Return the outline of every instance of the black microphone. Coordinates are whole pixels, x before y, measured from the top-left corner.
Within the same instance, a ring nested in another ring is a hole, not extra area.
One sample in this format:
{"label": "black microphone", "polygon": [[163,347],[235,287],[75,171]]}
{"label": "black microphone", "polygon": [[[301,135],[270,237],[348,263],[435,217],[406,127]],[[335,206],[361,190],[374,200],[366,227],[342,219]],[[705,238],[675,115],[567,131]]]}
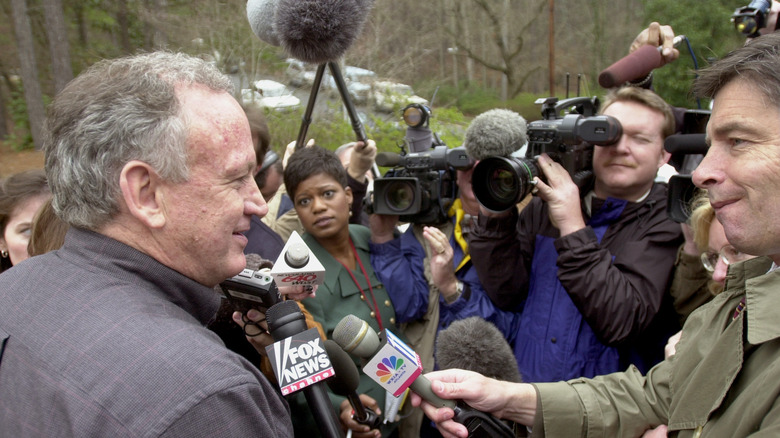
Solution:
{"label": "black microphone", "polygon": [[708,146],[706,142],[706,134],[700,133],[696,134],[675,134],[667,137],[664,142],[664,149],[668,152],[674,154],[706,154],[708,150]]}
{"label": "black microphone", "polygon": [[356,391],[359,385],[359,372],[353,361],[345,351],[334,341],[329,339],[324,341],[324,347],[328,355],[335,373],[334,377],[327,380],[326,381],[331,391],[338,395],[345,396],[348,400],[354,411],[353,419],[360,424],[367,425],[372,429],[378,429],[381,424],[381,418],[374,412],[364,407]]}
{"label": "black microphone", "polygon": [[[291,300],[277,303],[267,310],[266,317],[270,333],[275,341],[280,341],[306,331],[307,327],[304,316],[296,302]],[[323,436],[340,438],[344,437],[338,417],[332,405],[322,382],[318,382],[309,385],[302,389],[308,404]]]}
{"label": "black microphone", "polygon": [[[392,373],[393,377],[400,372],[398,357],[410,352],[416,354],[386,329],[382,330],[379,335],[372,330],[368,323],[353,315],[346,315],[337,325],[333,332],[332,339],[347,352],[367,360],[367,364],[372,363],[375,359],[380,358],[383,365],[395,365],[395,372],[387,370],[387,374]],[[514,432],[505,424],[491,415],[477,410],[462,402],[443,399],[433,393],[431,381],[421,374],[416,376],[408,387],[427,402],[437,407],[450,407],[455,413],[454,420],[466,426],[470,437],[514,437]],[[370,377],[374,378],[366,369],[364,364],[364,371]],[[374,380],[381,385],[380,380]]]}
{"label": "black microphone", "polygon": [[500,156],[505,157],[520,149],[527,141],[527,124],[525,119],[514,111],[503,109],[493,109],[482,113],[473,119],[466,131],[463,144],[469,157],[475,160],[482,160],[486,158]]}
{"label": "black microphone", "polygon": [[436,338],[436,362],[440,369],[446,369],[455,368],[469,370],[499,380],[519,383],[522,381],[515,356],[504,336],[495,325],[477,316],[452,322],[449,327],[439,332]]}

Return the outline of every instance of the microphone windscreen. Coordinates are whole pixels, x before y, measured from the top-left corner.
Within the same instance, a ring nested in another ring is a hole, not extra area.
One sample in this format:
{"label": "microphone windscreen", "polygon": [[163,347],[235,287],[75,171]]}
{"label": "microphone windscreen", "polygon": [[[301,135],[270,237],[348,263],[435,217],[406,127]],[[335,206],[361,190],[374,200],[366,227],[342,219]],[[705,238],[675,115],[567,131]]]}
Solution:
{"label": "microphone windscreen", "polygon": [[247,5],[247,15],[250,26],[254,34],[261,40],[274,46],[280,46],[281,44],[274,26],[275,20],[275,16],[278,0],[248,0]]}
{"label": "microphone windscreen", "polygon": [[341,348],[355,356],[362,358],[367,358],[373,355],[379,349],[379,337],[369,325],[369,324],[356,316],[351,314],[345,316],[335,327],[331,337]]}
{"label": "microphone windscreen", "polygon": [[355,364],[348,354],[333,340],[328,339],[323,342],[324,347],[335,373],[335,377],[326,380],[327,384],[335,394],[345,396],[356,391],[359,385],[360,378],[358,370]]}
{"label": "microphone windscreen", "polygon": [[706,154],[708,149],[706,141],[706,134],[700,133],[698,134],[675,134],[667,137],[664,142],[664,149],[668,152],[673,154],[677,153],[688,154]]}
{"label": "microphone windscreen", "polygon": [[495,325],[479,317],[474,316],[453,322],[448,328],[439,332],[436,339],[436,362],[440,369],[458,368],[477,372],[485,376],[504,381],[518,382],[522,381],[514,354],[502,333],[497,329]]}
{"label": "microphone windscreen", "polygon": [[610,88],[622,85],[627,82],[646,77],[652,70],[661,66],[662,62],[662,56],[657,47],[649,45],[645,45],[619,60],[601,72],[598,78],[599,84],[605,88]]}
{"label": "microphone windscreen", "polygon": [[282,46],[292,57],[308,63],[319,64],[336,60],[342,56],[360,34],[373,4],[371,0],[278,0],[275,17],[275,29]]}
{"label": "microphone windscreen", "polygon": [[508,156],[522,147],[527,142],[527,124],[525,119],[516,112],[505,109],[492,109],[481,114],[473,119],[466,131],[463,145],[469,157],[475,160],[481,160],[489,157],[500,156]]}

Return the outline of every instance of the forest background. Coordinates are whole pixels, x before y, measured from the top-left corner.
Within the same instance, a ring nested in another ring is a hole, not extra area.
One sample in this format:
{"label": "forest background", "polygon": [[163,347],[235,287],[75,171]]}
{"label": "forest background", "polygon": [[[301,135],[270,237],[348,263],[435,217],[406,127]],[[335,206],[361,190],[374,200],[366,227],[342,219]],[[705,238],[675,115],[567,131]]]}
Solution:
{"label": "forest background", "polygon": [[[630,43],[652,20],[671,25],[676,33],[688,36],[678,61],[655,71],[654,90],[673,105],[690,108],[708,105],[691,100],[689,90],[697,67],[702,67],[744,43],[745,37],[737,32],[729,19],[736,9],[747,5],[745,0],[430,0],[376,0],[362,33],[340,62],[374,71],[379,77],[412,85],[417,95],[433,100],[431,126],[450,147],[458,146],[471,118],[491,108],[507,108],[517,111],[529,121],[541,118],[536,99],[542,97],[604,96],[605,90],[597,85],[598,72],[627,54]],[[0,177],[16,169],[28,150],[35,167],[40,159],[40,134],[47,104],[70,79],[98,60],[162,48],[192,53],[215,61],[223,71],[251,78],[263,75],[284,82],[285,52],[254,37],[246,18],[246,0],[3,0],[0,4]],[[350,123],[339,110],[316,113],[307,133],[319,143],[333,148],[355,137]],[[404,134],[398,110],[389,115],[371,114],[365,129],[383,151],[397,151]],[[303,111],[290,113],[268,112],[274,149],[278,151],[297,137]],[[337,98],[329,106],[343,107]]]}

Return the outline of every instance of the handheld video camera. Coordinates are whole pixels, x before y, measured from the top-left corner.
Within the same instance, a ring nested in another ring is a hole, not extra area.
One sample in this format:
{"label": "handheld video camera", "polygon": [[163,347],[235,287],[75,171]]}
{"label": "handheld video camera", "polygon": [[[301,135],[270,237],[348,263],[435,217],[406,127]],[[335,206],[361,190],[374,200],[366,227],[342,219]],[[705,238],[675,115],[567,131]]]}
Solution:
{"label": "handheld video camera", "polygon": [[690,213],[690,202],[694,197],[696,189],[692,181],[692,173],[707,152],[708,147],[705,137],[706,126],[712,111],[707,110],[689,110],[684,113],[682,132],[667,137],[664,142],[664,149],[671,154],[670,164],[674,166],[678,173],[669,179],[667,197],[667,214],[669,218],[678,223],[683,223],[688,220]]}
{"label": "handheld video camera", "polygon": [[[555,97],[537,99],[536,103],[542,105],[541,114],[544,119],[528,123],[527,130],[528,145],[524,157],[502,156],[490,157],[479,162],[475,168],[472,177],[472,184],[475,195],[480,204],[489,210],[499,212],[507,210],[524,198],[532,190],[534,177],[545,178],[538,166],[535,158],[544,152],[565,168],[580,189],[588,185],[592,176],[593,145],[608,146],[618,142],[622,134],[622,128],[617,119],[604,115],[596,115],[599,105],[598,98],[576,97],[560,101]],[[568,113],[561,117],[561,111],[569,109]]]}
{"label": "handheld video camera", "polygon": [[282,301],[281,296],[268,268],[264,268],[256,270],[245,269],[240,273],[220,283],[220,286],[225,296],[233,306],[235,310],[239,311],[244,314],[253,308],[257,309],[262,308],[268,309],[275,304]]}
{"label": "handheld video camera", "polygon": [[408,126],[406,140],[410,152],[402,145],[400,154],[390,153],[381,153],[377,155],[376,161],[379,166],[392,167],[383,177],[375,179],[373,192],[368,209],[370,213],[389,215],[398,215],[400,221],[421,224],[437,224],[445,222],[448,218],[448,210],[458,194],[457,190],[455,169],[465,170],[472,166],[472,162],[462,147],[450,149],[435,135],[431,133],[427,126],[431,113],[429,108],[420,104],[412,104],[403,109],[404,119]]}
{"label": "handheld video camera", "polygon": [[734,24],[736,29],[741,33],[750,38],[759,36],[759,30],[763,28],[767,25],[767,18],[771,5],[771,0],[753,0],[746,6],[737,8],[730,18]]}

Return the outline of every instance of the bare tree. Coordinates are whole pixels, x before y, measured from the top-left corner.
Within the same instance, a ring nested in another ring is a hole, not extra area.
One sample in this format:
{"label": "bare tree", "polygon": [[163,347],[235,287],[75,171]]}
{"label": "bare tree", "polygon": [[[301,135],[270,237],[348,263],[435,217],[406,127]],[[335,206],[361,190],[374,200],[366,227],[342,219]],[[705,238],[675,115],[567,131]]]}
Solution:
{"label": "bare tree", "polygon": [[[468,58],[490,70],[498,72],[502,75],[502,82],[506,81],[506,92],[503,98],[516,96],[521,92],[528,77],[536,71],[542,68],[538,62],[529,63],[527,59],[535,59],[527,56],[520,59],[525,47],[526,32],[538,19],[543,12],[546,0],[537,0],[533,8],[524,8],[524,12],[531,12],[525,16],[525,23],[517,23],[517,19],[509,16],[509,2],[495,2],[488,0],[475,0],[471,2],[456,2],[454,11],[455,17],[454,26],[448,29],[448,33],[455,41],[457,50],[465,53]],[[477,43],[478,39],[470,38],[465,23],[474,21],[474,5],[487,20],[486,27],[483,31],[490,35],[494,53],[484,52],[482,47]]]}
{"label": "bare tree", "polygon": [[62,90],[65,86],[73,77],[73,72],[71,64],[70,47],[64,18],[64,14],[61,0],[46,0],[42,2],[50,53],[55,94]]}
{"label": "bare tree", "polygon": [[40,150],[42,146],[42,131],[45,115],[41,89],[38,76],[33,39],[27,7],[26,0],[12,0],[11,4],[13,13],[14,26],[25,98],[32,137],[36,148]]}

